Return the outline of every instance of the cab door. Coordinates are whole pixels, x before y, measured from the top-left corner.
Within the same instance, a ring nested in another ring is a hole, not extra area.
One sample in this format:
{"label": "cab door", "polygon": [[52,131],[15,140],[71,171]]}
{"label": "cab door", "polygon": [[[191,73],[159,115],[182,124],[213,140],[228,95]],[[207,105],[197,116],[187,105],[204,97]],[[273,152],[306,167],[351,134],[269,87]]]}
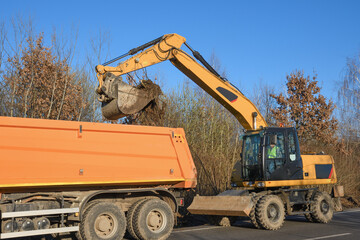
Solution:
{"label": "cab door", "polygon": [[265,175],[267,180],[289,180],[302,179],[303,176],[302,171],[302,164],[296,132],[294,128],[274,128],[269,130],[266,134],[265,139],[264,149],[265,171]]}
{"label": "cab door", "polygon": [[287,173],[288,179],[289,180],[303,179],[303,168],[302,163],[299,146],[298,140],[297,133],[295,128],[287,128],[286,132],[287,138],[286,144],[287,152],[286,164],[285,165]]}

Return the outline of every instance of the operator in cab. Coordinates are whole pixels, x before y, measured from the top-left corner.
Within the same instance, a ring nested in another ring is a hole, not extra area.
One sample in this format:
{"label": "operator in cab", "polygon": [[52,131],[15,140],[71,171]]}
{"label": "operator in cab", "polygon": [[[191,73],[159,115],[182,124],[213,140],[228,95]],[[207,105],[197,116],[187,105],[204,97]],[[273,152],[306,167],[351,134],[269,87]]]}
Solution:
{"label": "operator in cab", "polygon": [[[268,137],[268,143],[267,147],[266,154],[268,165],[268,174],[271,175],[276,169],[280,167],[284,164],[282,151],[283,153],[283,146],[282,135],[280,134],[273,134]],[[280,143],[278,140],[279,136],[280,138]]]}

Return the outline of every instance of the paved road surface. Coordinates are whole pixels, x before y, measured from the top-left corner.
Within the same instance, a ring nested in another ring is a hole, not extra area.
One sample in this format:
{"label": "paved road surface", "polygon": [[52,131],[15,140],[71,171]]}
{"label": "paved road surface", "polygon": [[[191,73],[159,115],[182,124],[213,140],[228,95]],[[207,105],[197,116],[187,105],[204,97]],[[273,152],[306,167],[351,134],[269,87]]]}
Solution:
{"label": "paved road surface", "polygon": [[243,239],[249,239],[253,240],[257,239],[276,240],[285,240],[289,239],[294,240],[310,240],[331,239],[335,240],[339,239],[344,240],[360,240],[360,208],[335,213],[332,223],[327,224],[311,223],[306,221],[306,219],[302,216],[297,216],[287,217],[283,227],[277,231],[271,231],[255,229],[248,220],[238,220],[233,227],[220,227],[209,225],[204,225],[193,227],[189,227],[175,228],[168,240],[185,240],[198,239],[196,240],[208,239],[221,240],[234,239],[238,240]]}

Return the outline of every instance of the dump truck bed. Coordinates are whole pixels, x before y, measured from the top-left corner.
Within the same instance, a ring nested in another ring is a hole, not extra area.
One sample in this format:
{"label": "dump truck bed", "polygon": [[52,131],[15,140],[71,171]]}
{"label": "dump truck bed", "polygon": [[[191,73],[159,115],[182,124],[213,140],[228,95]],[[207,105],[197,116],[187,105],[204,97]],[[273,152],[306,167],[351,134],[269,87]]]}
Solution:
{"label": "dump truck bed", "polygon": [[160,185],[178,188],[192,188],[196,186],[196,170],[185,137],[183,129],[175,128],[137,126],[129,125],[80,122],[0,117],[0,192],[11,192],[29,188],[62,188],[70,186],[76,187],[89,186],[139,186]]}

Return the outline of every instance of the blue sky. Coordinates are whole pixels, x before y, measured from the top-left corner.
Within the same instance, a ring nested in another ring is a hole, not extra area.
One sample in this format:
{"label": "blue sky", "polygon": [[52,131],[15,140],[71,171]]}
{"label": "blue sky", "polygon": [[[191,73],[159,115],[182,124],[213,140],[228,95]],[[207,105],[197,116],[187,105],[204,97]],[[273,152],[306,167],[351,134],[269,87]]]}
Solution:
{"label": "blue sky", "polygon": [[[100,31],[110,33],[110,55],[107,60],[122,54],[135,47],[167,33],[177,33],[187,38],[188,43],[208,60],[213,51],[225,69],[229,80],[241,88],[246,95],[251,95],[255,84],[265,83],[278,89],[283,89],[286,75],[296,69],[302,69],[307,74],[317,73],[320,84],[323,88],[323,94],[329,98],[337,96],[336,82],[341,80],[347,57],[353,57],[360,52],[360,1],[349,1],[345,0],[333,1],[328,0],[320,1],[313,0],[295,1],[177,1],[74,1],[22,1],[12,0],[10,1],[1,1],[0,20],[8,22],[11,17],[17,14],[24,16],[32,16],[37,31],[50,35],[54,27],[59,30],[63,29],[65,35],[69,33],[72,24],[78,27],[78,52],[74,60],[78,63],[86,61],[85,54],[89,47],[90,39]],[[166,89],[175,88],[179,82],[184,81],[184,76],[168,62],[154,67],[152,71],[159,74]]]}

